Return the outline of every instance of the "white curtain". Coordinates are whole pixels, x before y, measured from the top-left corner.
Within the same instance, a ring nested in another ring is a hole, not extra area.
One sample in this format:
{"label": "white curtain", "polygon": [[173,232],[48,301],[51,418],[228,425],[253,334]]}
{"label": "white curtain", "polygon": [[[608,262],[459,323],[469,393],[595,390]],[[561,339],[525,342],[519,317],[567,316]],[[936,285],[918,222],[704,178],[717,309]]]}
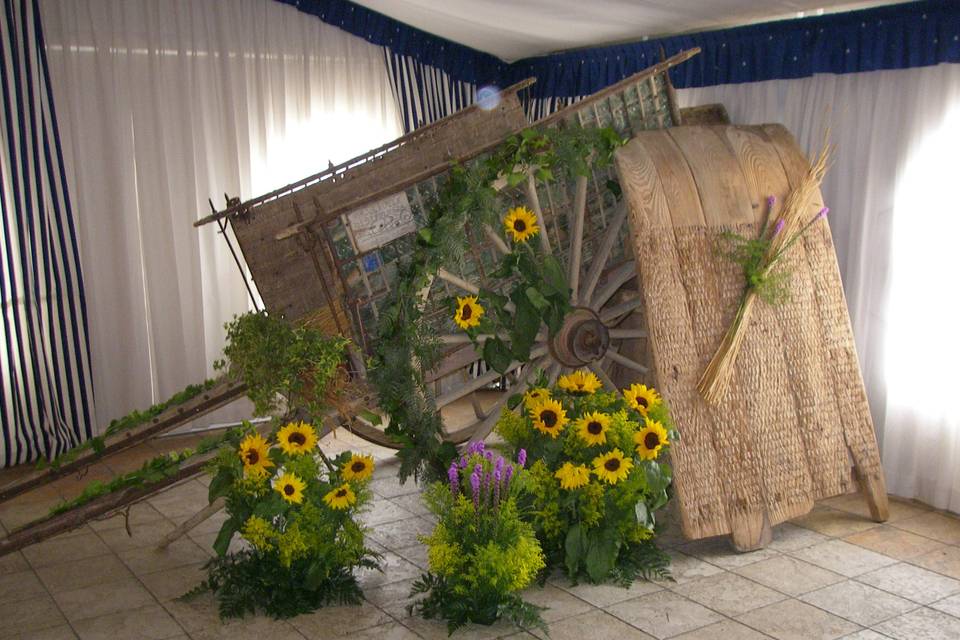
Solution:
{"label": "white curtain", "polygon": [[678,91],[682,106],[719,102],[725,105],[734,123],[781,122],[794,133],[808,154],[819,149],[828,124],[838,153],[823,186],[861,364],[881,447],[888,488],[892,494],[919,499],[941,508],[960,511],[960,404],[955,397],[960,379],[960,299],[957,292],[960,275],[960,199],[957,194],[960,171],[960,65],[945,64],[934,67],[842,75],[819,75],[805,79],[761,82]]}
{"label": "white curtain", "polygon": [[224,192],[246,199],[319,171],[401,135],[400,123],[385,68],[382,49],[272,0],[42,0],[43,20],[71,193],[74,199],[89,308],[96,403],[101,427],[111,418],[148,405],[212,374],[211,365],[223,347],[223,323],[250,307],[243,280],[215,226],[193,229],[192,222],[209,211],[208,196],[222,209]]}

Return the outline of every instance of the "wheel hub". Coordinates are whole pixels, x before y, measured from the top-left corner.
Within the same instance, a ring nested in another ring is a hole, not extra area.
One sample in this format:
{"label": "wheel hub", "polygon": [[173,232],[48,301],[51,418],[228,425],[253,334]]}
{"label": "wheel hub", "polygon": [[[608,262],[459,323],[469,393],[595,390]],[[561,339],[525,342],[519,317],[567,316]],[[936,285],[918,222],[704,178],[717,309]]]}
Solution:
{"label": "wheel hub", "polygon": [[584,307],[576,307],[565,319],[559,331],[550,337],[549,348],[552,355],[558,362],[569,367],[578,367],[601,360],[604,356],[610,344],[609,331],[594,311]]}

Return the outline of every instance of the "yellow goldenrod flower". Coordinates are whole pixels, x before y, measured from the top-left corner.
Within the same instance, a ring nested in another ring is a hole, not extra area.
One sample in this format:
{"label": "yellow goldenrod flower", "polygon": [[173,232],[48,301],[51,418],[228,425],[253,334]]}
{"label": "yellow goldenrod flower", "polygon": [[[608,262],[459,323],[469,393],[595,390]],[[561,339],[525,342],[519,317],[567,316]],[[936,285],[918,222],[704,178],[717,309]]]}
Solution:
{"label": "yellow goldenrod flower", "polygon": [[647,420],[644,428],[634,434],[634,440],[636,444],[636,450],[639,457],[644,460],[656,460],[662,447],[669,444],[668,434],[665,428],[657,421]]}
{"label": "yellow goldenrod flower", "polygon": [[582,487],[589,483],[589,479],[590,471],[585,465],[575,465],[570,462],[566,462],[554,475],[560,481],[560,485],[562,489],[570,490]]}
{"label": "yellow goldenrod flower", "polygon": [[316,445],[318,441],[316,432],[312,426],[302,422],[295,423],[291,421],[278,432],[277,437],[279,445],[284,452],[289,455],[299,455],[311,451]]}
{"label": "yellow goldenrod flower", "polygon": [[374,461],[372,456],[364,455],[351,454],[351,458],[345,463],[341,469],[344,479],[349,480],[364,480],[368,478],[373,474],[374,468]]}
{"label": "yellow goldenrod flower", "polygon": [[593,460],[594,472],[600,479],[612,485],[622,480],[626,479],[633,466],[632,460],[624,457],[624,454],[618,449],[615,449],[605,454],[598,456]]}
{"label": "yellow goldenrod flower", "polygon": [[504,224],[506,231],[515,243],[525,242],[539,232],[536,215],[524,206],[509,209],[507,214],[504,219]]}
{"label": "yellow goldenrod flower", "polygon": [[602,383],[594,373],[577,370],[569,374],[560,376],[557,383],[562,390],[575,395],[586,395],[591,394],[602,388]]}
{"label": "yellow goldenrod flower", "polygon": [[477,296],[457,297],[457,308],[454,315],[454,321],[462,329],[467,329],[478,326],[484,313],[484,309],[478,302]]}
{"label": "yellow goldenrod flower", "polygon": [[579,437],[590,446],[601,445],[606,443],[606,433],[609,427],[611,420],[610,416],[597,412],[593,412],[583,415],[576,423],[576,432]]}

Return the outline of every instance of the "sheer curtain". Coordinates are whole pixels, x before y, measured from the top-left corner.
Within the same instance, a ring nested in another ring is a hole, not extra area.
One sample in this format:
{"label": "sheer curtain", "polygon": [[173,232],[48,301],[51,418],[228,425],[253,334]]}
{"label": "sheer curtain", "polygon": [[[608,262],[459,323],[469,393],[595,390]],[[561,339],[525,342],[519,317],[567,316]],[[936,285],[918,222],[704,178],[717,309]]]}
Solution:
{"label": "sheer curtain", "polygon": [[243,280],[213,225],[196,230],[191,222],[209,211],[208,196],[222,209],[224,192],[246,198],[285,184],[401,135],[400,122],[386,72],[383,49],[271,0],[41,0],[53,89],[60,119],[69,185],[75,201],[90,320],[95,394],[101,424],[136,407],[143,407],[211,374],[211,364],[222,349],[223,323],[250,307]]}
{"label": "sheer curtain", "polygon": [[820,147],[826,126],[838,147],[833,166],[823,185],[824,200],[831,208],[830,220],[867,390],[880,442],[890,493],[919,499],[938,507],[960,512],[960,403],[954,402],[960,358],[960,304],[956,294],[960,263],[956,240],[960,235],[960,205],[956,151],[960,138],[960,65],[945,64],[933,67],[782,80],[681,90],[677,93],[683,106],[716,102],[724,103],[734,123],[783,122],[809,154]]}

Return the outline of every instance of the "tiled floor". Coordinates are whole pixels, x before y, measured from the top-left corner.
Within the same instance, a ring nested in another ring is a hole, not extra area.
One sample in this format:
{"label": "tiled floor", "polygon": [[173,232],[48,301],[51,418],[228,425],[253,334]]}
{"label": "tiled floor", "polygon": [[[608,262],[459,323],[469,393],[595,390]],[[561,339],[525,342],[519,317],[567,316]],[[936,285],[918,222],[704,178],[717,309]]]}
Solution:
{"label": "tiled floor", "polygon": [[[638,583],[628,590],[611,586],[573,586],[559,577],[526,593],[527,599],[550,608],[545,613],[554,640],[597,638],[638,639],[661,638],[725,640],[764,638],[793,639],[901,639],[960,638],[960,520],[910,502],[892,501],[890,522],[882,525],[871,522],[859,497],[847,496],[824,501],[811,514],[777,527],[772,545],[751,554],[735,554],[723,539],[688,542],[669,530],[663,539],[673,557],[674,582]],[[0,559],[0,638],[45,639],[244,639],[365,638],[383,640],[447,637],[444,624],[407,617],[405,609],[411,581],[425,569],[425,551],[415,538],[433,526],[414,485],[398,485],[390,452],[363,445],[343,434],[324,443],[328,450],[364,448],[380,460],[373,487],[376,497],[366,517],[372,545],[385,555],[385,572],[368,572],[361,577],[367,601],[362,606],[329,608],[282,623],[260,617],[221,624],[210,596],[186,604],[175,599],[203,579],[201,570],[223,518],[213,518],[161,553],[154,547],[162,536],[206,504],[205,479],[192,480],[131,509],[129,520],[132,536],[127,536],[122,516],[98,522]],[[43,513],[61,495],[71,495],[88,480],[129,468],[151,450],[144,448],[91,471],[83,480],[68,479],[0,508],[0,522],[7,530]],[[491,628],[472,627],[454,636],[466,639],[532,636],[502,623]],[[161,447],[180,448],[188,443],[171,439],[161,441]]]}

